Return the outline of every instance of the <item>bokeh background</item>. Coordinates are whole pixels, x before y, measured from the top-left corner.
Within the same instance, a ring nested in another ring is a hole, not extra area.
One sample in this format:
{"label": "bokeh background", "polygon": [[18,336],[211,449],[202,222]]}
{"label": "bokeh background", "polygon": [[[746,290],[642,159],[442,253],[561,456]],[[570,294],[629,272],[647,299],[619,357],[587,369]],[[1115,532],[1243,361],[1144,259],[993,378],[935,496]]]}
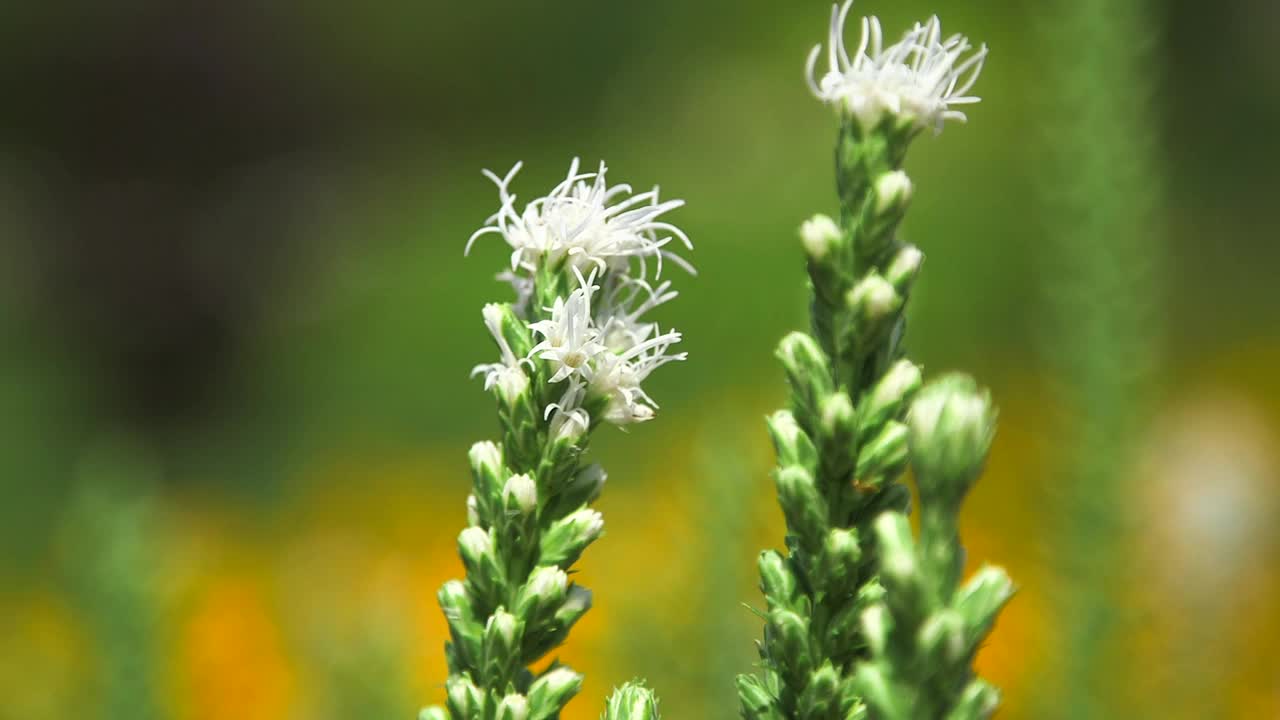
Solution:
{"label": "bokeh background", "polygon": [[[561,177],[571,156],[608,160],[612,177],[689,201],[676,220],[694,240],[698,277],[677,279],[682,295],[661,317],[684,331],[691,360],[652,379],[660,418],[629,433],[602,430],[593,450],[612,478],[601,504],[609,531],[580,566],[598,601],[561,654],[589,678],[566,719],[596,718],[608,688],[638,675],[659,690],[668,718],[735,718],[732,676],[753,666],[755,553],[782,542],[762,417],[784,401],[773,343],[806,320],[798,222],[834,206],[830,158],[835,120],[806,94],[801,71],[808,47],[825,38],[827,3],[808,0],[284,3],[115,1],[0,5],[0,611],[0,719],[89,718],[280,719],[405,718],[442,697],[444,624],[433,598],[439,583],[462,572],[453,548],[467,490],[466,447],[496,434],[492,403],[467,371],[493,355],[478,310],[508,291],[491,279],[507,255],[492,237],[464,260],[463,243],[498,203],[479,170],[527,163],[517,191],[530,198]],[[929,256],[911,312],[910,352],[930,373],[964,367],[993,388],[1003,423],[987,475],[970,498],[962,527],[972,560],[1004,563],[1022,587],[978,660],[981,671],[1007,691],[1003,717],[1280,717],[1280,305],[1276,298],[1280,5],[1271,0],[1111,2],[858,2],[894,31],[929,13],[994,49],[969,124],[918,140],[907,163],[919,191],[903,233]]]}

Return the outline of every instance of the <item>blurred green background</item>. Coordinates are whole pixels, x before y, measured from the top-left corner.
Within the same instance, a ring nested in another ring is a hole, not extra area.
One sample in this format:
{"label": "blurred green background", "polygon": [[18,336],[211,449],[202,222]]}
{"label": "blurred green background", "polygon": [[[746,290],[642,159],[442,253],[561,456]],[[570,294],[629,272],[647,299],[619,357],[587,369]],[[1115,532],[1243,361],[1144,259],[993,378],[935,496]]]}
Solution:
{"label": "blurred green background", "polygon": [[[673,218],[695,241],[696,278],[675,277],[682,294],[660,317],[685,332],[690,361],[654,376],[660,418],[627,434],[603,429],[593,449],[612,477],[601,505],[609,533],[583,560],[581,577],[598,601],[561,656],[589,676],[567,719],[597,717],[608,688],[639,675],[659,691],[668,718],[735,718],[732,676],[753,663],[756,552],[782,543],[762,416],[784,400],[773,344],[806,321],[798,222],[835,206],[830,157],[836,123],[802,83],[804,53],[825,37],[827,3],[815,0],[289,3],[125,1],[95,5],[4,3],[0,13],[0,511],[0,718],[405,718],[442,697],[444,624],[433,597],[438,584],[462,572],[453,547],[467,490],[466,447],[496,434],[492,402],[466,373],[493,355],[478,309],[509,291],[491,278],[508,255],[492,237],[464,260],[462,246],[498,202],[478,170],[527,163],[515,189],[528,200],[561,178],[571,156],[608,160],[612,178],[689,201]],[[1279,224],[1274,218],[1280,112],[1280,6],[1272,0],[1150,2],[1133,17],[1137,86],[1089,63],[1107,42],[1086,24],[1061,28],[1039,0],[859,2],[854,12],[878,14],[892,33],[929,13],[993,49],[969,123],[918,140],[907,162],[918,196],[902,232],[929,256],[911,312],[910,353],[931,373],[962,367],[993,387],[1003,423],[988,473],[969,500],[963,530],[972,560],[1004,563],[1022,588],[978,660],[981,671],[1007,691],[1002,718],[1031,718],[1073,702],[1053,681],[1070,662],[1092,669],[1091,717],[1280,717],[1280,416]],[[1109,488],[1106,582],[1061,559],[1062,531],[1090,535],[1089,521],[1064,523],[1063,483],[1072,483],[1072,423],[1090,422],[1090,407],[1064,412],[1059,352],[1126,367],[1127,345],[1060,328],[1071,294],[1090,294],[1090,277],[1069,259],[1131,238],[1054,233],[1095,197],[1113,200],[1108,171],[1130,161],[1128,141],[1152,162],[1114,192],[1150,191],[1143,268],[1119,267],[1098,303],[1145,303],[1146,353],[1119,399],[1139,419],[1101,475]],[[1115,616],[1102,638],[1068,639],[1094,632],[1059,599],[1075,592]],[[1114,155],[1074,176],[1070,157],[1092,158],[1075,118],[1110,137]],[[1058,82],[1069,73],[1099,94],[1063,92]]]}

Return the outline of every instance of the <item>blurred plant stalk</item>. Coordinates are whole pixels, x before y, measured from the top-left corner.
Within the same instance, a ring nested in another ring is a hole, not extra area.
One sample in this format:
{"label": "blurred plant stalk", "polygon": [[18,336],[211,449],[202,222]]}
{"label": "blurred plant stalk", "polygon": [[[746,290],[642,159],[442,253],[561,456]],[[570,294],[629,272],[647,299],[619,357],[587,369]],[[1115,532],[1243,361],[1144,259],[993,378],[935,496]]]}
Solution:
{"label": "blurred plant stalk", "polygon": [[[787,335],[777,350],[790,385],[791,406],[768,419],[777,457],[776,486],[787,529],[787,555],[771,550],[760,555],[761,588],[768,603],[760,654],[764,673],[738,677],[742,715],[748,720],[875,719],[898,720],[986,718],[998,705],[998,691],[973,675],[972,658],[1014,588],[1002,569],[987,567],[962,586],[963,553],[956,523],[962,500],[980,473],[994,433],[995,411],[987,393],[966,376],[948,375],[923,387],[920,369],[904,358],[905,308],[923,259],[921,251],[895,237],[914,190],[902,166],[909,144],[925,129],[940,131],[945,120],[965,119],[956,107],[978,101],[966,94],[980,72],[987,48],[975,51],[962,35],[943,39],[937,18],[913,26],[898,43],[885,47],[878,19],[863,19],[860,47],[850,56],[842,38],[851,2],[832,10],[827,73],[812,79],[821,45],[809,57],[810,88],[816,97],[834,107],[841,122],[835,156],[840,219],[817,215],[801,228],[811,286],[811,332]],[[921,533],[914,538],[907,518],[911,492],[897,480],[913,466],[921,503]]]}
{"label": "blurred plant stalk", "polygon": [[[1043,689],[1037,718],[1120,717],[1129,714],[1115,704],[1132,695],[1125,677],[1132,664],[1125,647],[1132,627],[1120,602],[1128,567],[1133,561],[1129,509],[1134,501],[1135,451],[1149,403],[1163,335],[1162,175],[1157,150],[1161,127],[1152,106],[1158,66],[1153,60],[1161,28],[1154,9],[1146,0],[1061,0],[1040,5],[1039,44],[1044,53],[1044,86],[1053,89],[1040,116],[1048,119],[1043,149],[1050,163],[1043,175],[1044,259],[1048,325],[1041,348],[1052,375],[1061,420],[1052,432],[1055,522],[1046,551],[1061,571],[1053,592],[1062,644],[1048,660],[1043,676],[1054,679]],[[1195,687],[1197,672],[1189,672],[1184,681]]]}
{"label": "blurred plant stalk", "polygon": [[98,670],[96,687],[84,713],[102,720],[160,720],[166,716],[161,699],[159,647],[160,599],[158,582],[157,471],[147,451],[126,441],[110,440],[92,449],[82,461],[80,484],[70,504],[62,529],[68,554],[65,572],[72,598],[88,626]]}

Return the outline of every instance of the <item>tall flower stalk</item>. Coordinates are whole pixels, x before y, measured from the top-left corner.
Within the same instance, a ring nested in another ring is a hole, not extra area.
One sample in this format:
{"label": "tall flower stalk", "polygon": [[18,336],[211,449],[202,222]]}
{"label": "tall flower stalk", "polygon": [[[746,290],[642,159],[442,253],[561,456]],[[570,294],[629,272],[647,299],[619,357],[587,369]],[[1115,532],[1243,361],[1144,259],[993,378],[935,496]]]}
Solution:
{"label": "tall flower stalk", "polygon": [[[457,541],[467,578],[446,582],[437,595],[449,625],[447,706],[423,709],[422,720],[545,720],[555,718],[581,687],[581,675],[557,662],[535,668],[591,606],[592,594],[567,575],[584,550],[603,533],[603,517],[589,505],[599,496],[607,477],[602,467],[582,461],[591,435],[601,424],[624,426],[652,419],[658,406],[642,386],[651,372],[686,355],[671,351],[682,335],[645,319],[647,313],[677,296],[669,281],[659,281],[665,263],[692,269],[674,248],[691,246],[685,234],[663,218],[683,201],[661,201],[657,189],[635,194],[629,185],[608,185],[606,166],[584,173],[575,158],[563,182],[519,210],[510,187],[519,163],[504,178],[485,171],[498,187],[500,208],[470,240],[495,233],[511,247],[510,267],[499,276],[516,290],[514,303],[485,305],[482,316],[499,352],[499,362],[478,366],[475,371],[497,398],[501,442],[478,442],[469,453],[474,489],[467,502],[468,524]],[[645,720],[658,717],[653,693],[637,685],[626,685],[609,700],[606,716],[612,720]]]}
{"label": "tall flower stalk", "polygon": [[[790,384],[790,408],[771,415],[768,426],[777,452],[776,487],[787,525],[786,555],[769,549],[759,556],[761,587],[767,602],[761,674],[740,676],[738,684],[742,716],[748,720],[880,718],[898,720],[982,718],[994,711],[999,693],[971,672],[972,658],[1013,589],[1003,570],[986,567],[964,585],[956,517],[965,494],[980,472],[991,442],[995,413],[987,394],[966,376],[947,376],[923,388],[921,370],[904,357],[905,307],[923,259],[922,251],[898,239],[896,231],[912,198],[913,184],[902,168],[909,143],[927,128],[939,133],[947,120],[966,120],[961,107],[979,100],[969,94],[988,52],[958,35],[943,38],[938,18],[914,25],[898,42],[886,46],[878,19],[864,18],[860,43],[852,54],[843,39],[851,1],[832,11],[824,74],[813,77],[824,48],[815,46],[807,65],[811,92],[836,111],[841,122],[835,154],[839,217],[817,215],[801,227],[811,289],[811,332],[787,335],[777,350]],[[906,519],[911,493],[898,480],[910,464],[914,469],[921,501],[921,535],[916,540]]]}

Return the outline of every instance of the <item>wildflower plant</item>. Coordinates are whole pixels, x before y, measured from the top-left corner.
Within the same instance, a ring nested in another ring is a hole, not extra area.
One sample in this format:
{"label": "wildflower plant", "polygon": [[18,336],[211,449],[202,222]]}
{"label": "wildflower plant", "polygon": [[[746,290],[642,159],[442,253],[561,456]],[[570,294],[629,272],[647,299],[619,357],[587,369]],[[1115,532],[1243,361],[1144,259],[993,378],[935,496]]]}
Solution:
{"label": "wildflower plant", "polygon": [[[502,177],[484,172],[498,187],[500,208],[467,243],[491,234],[500,236],[511,248],[510,266],[499,276],[515,289],[515,302],[485,305],[482,317],[499,351],[499,360],[474,369],[497,399],[501,441],[474,444],[469,454],[474,486],[467,503],[468,526],[457,539],[467,578],[446,582],[437,595],[449,625],[447,706],[423,709],[422,720],[545,720],[555,718],[581,687],[581,675],[556,661],[533,668],[559,645],[592,604],[591,592],[569,579],[576,560],[604,531],[603,517],[589,505],[599,496],[607,477],[602,467],[582,461],[591,435],[602,424],[623,427],[652,419],[658,406],[642,386],[653,371],[686,355],[672,350],[682,336],[645,318],[648,313],[678,295],[660,275],[668,263],[692,270],[676,249],[692,249],[686,234],[663,218],[684,202],[660,200],[658,188],[637,194],[626,184],[609,185],[606,166],[584,173],[575,158],[564,180],[520,209],[510,187],[520,165]],[[657,717],[656,698],[641,685],[627,684],[609,700],[606,715],[610,720],[646,720]]]}
{"label": "wildflower plant", "polygon": [[[860,42],[852,55],[843,38],[852,0],[832,10],[824,74],[814,77],[823,46],[815,47],[806,64],[811,93],[836,111],[840,124],[835,156],[839,217],[819,215],[804,223],[800,231],[811,288],[811,332],[787,335],[777,350],[790,385],[790,408],[776,413],[767,422],[777,454],[776,487],[787,528],[786,555],[769,549],[759,556],[761,586],[766,602],[761,674],[738,677],[741,715],[748,720],[961,719],[989,717],[998,702],[998,692],[971,672],[973,656],[1013,589],[1002,569],[984,568],[962,586],[963,554],[956,529],[960,503],[983,467],[994,429],[995,413],[987,393],[965,376],[949,375],[925,386],[920,369],[904,357],[905,308],[923,260],[921,250],[898,239],[896,231],[910,203],[914,186],[902,167],[909,144],[925,129],[940,132],[945,122],[967,119],[959,107],[979,101],[970,94],[988,52],[959,35],[943,38],[937,17],[915,25],[897,42],[886,46],[878,19],[864,17]],[[921,505],[920,537],[915,538],[906,517],[912,495],[899,480],[909,466],[914,469]]]}

